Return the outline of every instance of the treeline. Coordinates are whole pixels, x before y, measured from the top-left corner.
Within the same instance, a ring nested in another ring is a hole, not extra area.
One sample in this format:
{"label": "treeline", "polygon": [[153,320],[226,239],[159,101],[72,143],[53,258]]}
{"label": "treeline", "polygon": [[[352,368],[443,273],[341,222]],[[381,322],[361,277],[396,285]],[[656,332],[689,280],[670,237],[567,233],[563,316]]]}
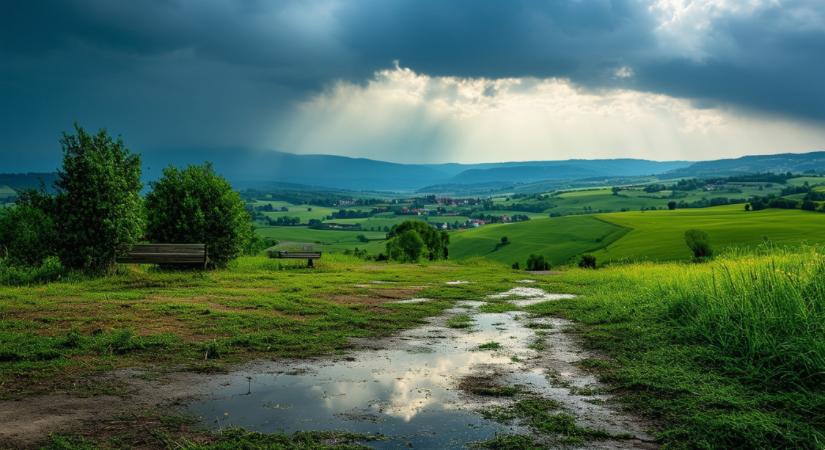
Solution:
{"label": "treeline", "polygon": [[346,219],[367,218],[379,212],[376,208],[369,211],[341,209],[340,210],[332,213],[329,217],[329,219]]}
{"label": "treeline", "polygon": [[343,204],[354,206],[369,206],[379,204],[386,201],[378,198],[354,198],[343,193],[334,192],[314,191],[310,192],[306,191],[286,189],[276,189],[263,191],[258,189],[247,189],[242,194],[243,198],[249,201],[261,200],[262,201],[284,201],[293,204],[309,204],[327,207],[337,207]]}
{"label": "treeline", "polygon": [[676,191],[690,191],[699,190],[711,185],[720,185],[730,183],[767,183],[786,184],[788,180],[796,176],[790,172],[785,173],[759,173],[739,175],[726,177],[708,178],[697,179],[699,178],[682,179],[670,185],[666,185],[661,183],[655,183],[647,185],[642,189],[646,192],[653,193],[669,190],[674,191],[674,196],[676,196]]}
{"label": "treeline", "polygon": [[[474,219],[482,220],[486,223],[504,223],[505,221],[501,215],[486,215],[482,213],[474,214],[470,216]],[[510,222],[518,222],[529,221],[530,217],[526,215],[518,214],[514,214],[516,215],[509,216]]]}
{"label": "treeline", "polygon": [[[779,196],[773,195],[752,197],[746,207],[747,210],[752,210],[756,211],[768,208],[791,209],[800,209],[804,210],[825,212],[825,203],[819,208],[816,202],[825,201],[825,192],[816,191],[806,183],[801,186],[790,186],[782,190]],[[800,200],[786,198],[782,196],[801,194],[804,193],[804,197]]]}

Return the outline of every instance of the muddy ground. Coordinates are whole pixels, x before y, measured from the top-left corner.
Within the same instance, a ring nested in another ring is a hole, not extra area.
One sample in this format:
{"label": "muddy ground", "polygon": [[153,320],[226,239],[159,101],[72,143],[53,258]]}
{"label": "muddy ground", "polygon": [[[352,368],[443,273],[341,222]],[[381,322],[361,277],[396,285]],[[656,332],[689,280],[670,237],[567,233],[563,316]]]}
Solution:
{"label": "muddy ground", "polygon": [[[368,444],[379,447],[451,448],[485,440],[497,434],[531,433],[548,447],[617,448],[655,448],[647,424],[621,410],[602,384],[579,364],[583,360],[601,357],[581,349],[568,321],[556,318],[534,318],[523,312],[481,313],[477,308],[485,302],[459,302],[443,316],[432,318],[424,325],[385,339],[355,341],[356,350],[341,356],[298,360],[256,361],[237,367],[231,373],[209,374],[175,372],[158,375],[153,371],[135,369],[113,372],[94,381],[115,387],[117,394],[80,397],[57,394],[0,402],[0,443],[9,448],[35,447],[51,433],[93,429],[114,418],[143,411],[165,410],[194,415],[207,427],[239,426],[260,431],[295,431],[309,429],[340,429],[388,436],[387,440]],[[578,427],[604,432],[600,438],[580,443],[562,443],[519,420],[502,420],[489,412],[502,411],[524,398],[548,399],[559,405],[559,410],[574,417]],[[490,299],[508,299],[517,306],[564,298],[525,285]],[[474,322],[469,328],[450,328],[448,319],[457,315],[468,315]],[[412,298],[395,300],[421,302],[428,299]]]}

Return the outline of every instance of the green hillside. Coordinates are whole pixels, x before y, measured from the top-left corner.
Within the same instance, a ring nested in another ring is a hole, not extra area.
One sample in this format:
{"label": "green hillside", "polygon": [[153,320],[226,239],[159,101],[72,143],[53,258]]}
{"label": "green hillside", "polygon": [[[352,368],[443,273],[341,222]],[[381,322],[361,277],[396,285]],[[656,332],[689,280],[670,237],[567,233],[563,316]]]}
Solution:
{"label": "green hillside", "polygon": [[[746,212],[741,204],[718,207],[669,211],[639,211],[539,219],[513,224],[489,225],[481,228],[454,233],[451,237],[450,255],[454,260],[480,256],[505,263],[522,262],[532,253],[544,255],[554,264],[566,263],[581,253],[593,253],[600,262],[627,259],[668,260],[690,259],[690,253],[684,242],[684,231],[694,228],[708,232],[716,252],[732,246],[753,246],[768,240],[774,244],[793,245],[804,243],[825,243],[825,214],[798,210],[773,209]],[[495,250],[502,236],[507,236],[511,243]]]}
{"label": "green hillside", "polygon": [[[483,257],[509,264],[517,261],[523,264],[530,253],[545,255],[554,265],[564,263],[579,254],[595,250],[622,237],[629,230],[604,221],[594,216],[567,216],[568,217],[534,219],[526,222],[508,224],[488,225],[480,228],[457,232],[451,235],[450,255],[452,259],[464,259],[472,257]],[[510,243],[495,249],[503,236],[507,236]]]}
{"label": "green hillside", "polygon": [[721,207],[668,211],[627,212],[597,215],[597,217],[632,230],[623,237],[595,253],[599,260],[636,259],[665,260],[685,259],[691,257],[682,236],[686,230],[694,228],[703,230],[709,234],[713,245],[717,250],[732,246],[756,245],[767,239],[772,243],[790,245],[802,243],[825,243],[825,214],[798,210],[773,209],[746,212],[741,205],[730,205]]}

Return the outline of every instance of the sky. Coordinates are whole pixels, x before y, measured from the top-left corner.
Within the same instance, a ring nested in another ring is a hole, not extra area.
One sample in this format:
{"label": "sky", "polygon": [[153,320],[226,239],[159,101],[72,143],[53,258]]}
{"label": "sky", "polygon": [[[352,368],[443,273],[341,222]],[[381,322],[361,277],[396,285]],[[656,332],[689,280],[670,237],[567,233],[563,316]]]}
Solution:
{"label": "sky", "polygon": [[60,161],[59,137],[76,123],[93,130],[103,127],[122,137],[131,150],[161,158],[180,152],[256,150],[333,154],[401,162],[474,162],[629,157],[663,160],[704,160],[745,155],[824,150],[825,138],[825,2],[819,0],[263,0],[0,0],[0,172],[54,169]]}

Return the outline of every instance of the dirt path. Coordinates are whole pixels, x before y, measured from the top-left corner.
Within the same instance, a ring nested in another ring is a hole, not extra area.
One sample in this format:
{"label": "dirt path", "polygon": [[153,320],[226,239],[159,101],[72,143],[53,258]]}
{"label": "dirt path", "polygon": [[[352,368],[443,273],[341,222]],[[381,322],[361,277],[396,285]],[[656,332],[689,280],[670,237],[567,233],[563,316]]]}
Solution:
{"label": "dirt path", "polygon": [[[596,379],[577,365],[582,359],[598,357],[581,349],[568,330],[570,324],[562,319],[534,318],[523,312],[480,313],[477,308],[485,302],[460,302],[444,316],[433,318],[425,325],[386,339],[356,342],[360,349],[341,357],[298,360],[259,361],[246,364],[227,374],[174,373],[150,380],[142,370],[112,372],[100,381],[120,383],[129,395],[82,398],[54,395],[0,402],[0,445],[15,448],[34,446],[49,433],[87,427],[127,413],[173,407],[200,417],[206,426],[241,426],[260,431],[292,431],[318,429],[337,429],[385,435],[389,439],[369,444],[378,447],[454,448],[489,438],[495,434],[526,433],[532,431],[519,421],[501,422],[487,417],[483,412],[510,406],[525,396],[535,396],[555,401],[565,413],[575,417],[577,425],[604,431],[612,437],[586,442],[585,448],[654,448],[642,422],[619,411]],[[522,286],[497,298],[519,297],[514,303],[523,305],[565,298]],[[449,328],[449,317],[468,315],[473,324],[466,328]],[[501,395],[496,389],[513,389],[519,395]]]}

